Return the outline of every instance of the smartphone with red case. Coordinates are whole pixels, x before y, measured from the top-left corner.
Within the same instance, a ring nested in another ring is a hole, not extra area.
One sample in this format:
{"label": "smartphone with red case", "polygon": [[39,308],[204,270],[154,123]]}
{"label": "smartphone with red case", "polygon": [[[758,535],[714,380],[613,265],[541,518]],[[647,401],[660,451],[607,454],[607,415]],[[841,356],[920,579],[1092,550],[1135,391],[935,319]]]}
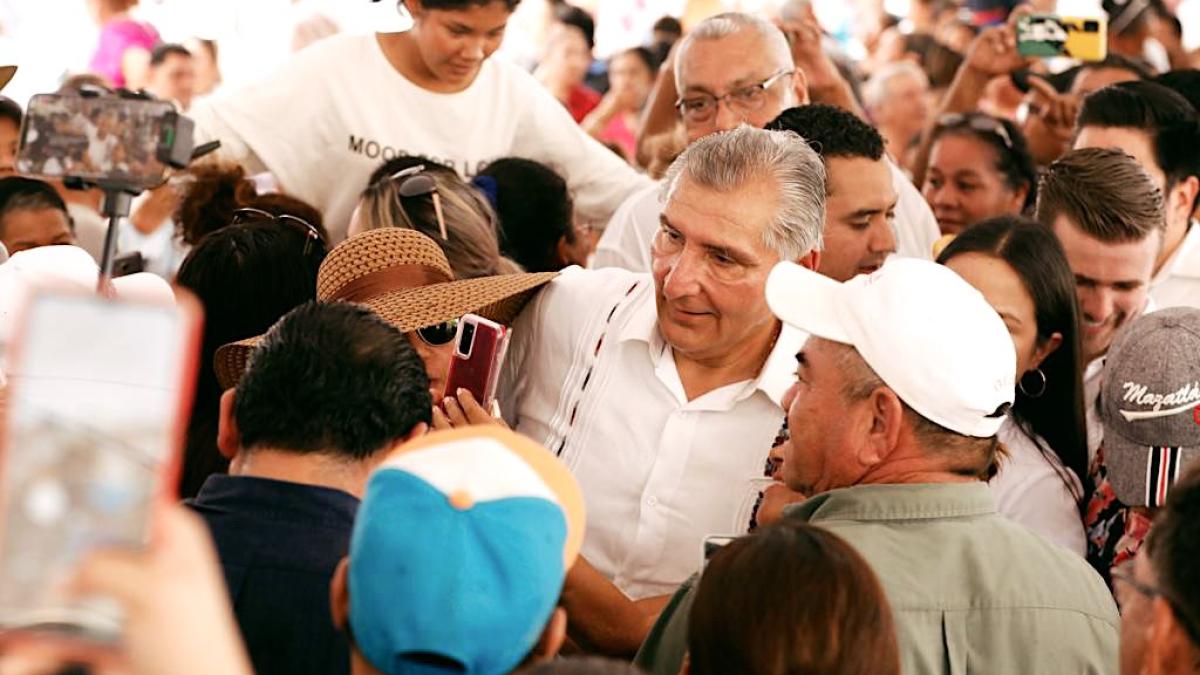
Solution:
{"label": "smartphone with red case", "polygon": [[0,633],[37,633],[108,645],[120,639],[123,613],[107,598],[75,598],[63,590],[83,555],[98,545],[137,548],[146,544],[154,504],[176,499],[181,453],[191,403],[201,335],[200,304],[183,292],[175,302],[112,300],[84,292],[36,290],[19,311],[16,337],[8,352],[9,382],[4,413],[5,425],[0,452]]}
{"label": "smartphone with red case", "polygon": [[499,375],[510,337],[510,330],[505,326],[473,314],[467,314],[459,322],[452,359],[449,369],[444,397],[453,397],[460,388],[469,391],[484,408],[490,407],[494,398]]}

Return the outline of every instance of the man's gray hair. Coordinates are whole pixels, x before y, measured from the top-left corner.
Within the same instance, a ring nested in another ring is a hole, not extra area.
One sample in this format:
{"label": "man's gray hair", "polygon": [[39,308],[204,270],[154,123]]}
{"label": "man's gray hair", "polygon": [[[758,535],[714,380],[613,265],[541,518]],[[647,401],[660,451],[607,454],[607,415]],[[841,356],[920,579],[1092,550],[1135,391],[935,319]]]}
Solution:
{"label": "man's gray hair", "polygon": [[707,136],[690,145],[668,170],[664,179],[663,200],[668,201],[684,175],[698,186],[724,193],[732,192],[757,179],[772,178],[780,190],[778,210],[764,232],[764,243],[784,260],[793,261],[821,247],[825,213],[826,178],[823,161],[804,139],[792,132],[759,130],[744,124],[735,129]]}
{"label": "man's gray hair", "polygon": [[[790,69],[794,67],[794,62],[787,38],[777,26],[764,18],[746,13],[728,12],[710,17],[701,22],[683,38],[682,43],[679,47],[674,66],[677,90],[681,93],[683,89],[682,75],[682,65],[690,48],[694,42],[702,40],[714,40],[730,36],[745,30],[752,30],[759,33],[767,50],[771,53],[778,69]],[[744,54],[730,54],[731,59],[743,58]]]}
{"label": "man's gray hair", "polygon": [[863,103],[868,110],[875,110],[882,104],[889,94],[888,89],[893,79],[903,75],[909,75],[928,84],[929,80],[927,75],[921,67],[913,62],[905,60],[886,64],[875,73],[864,85],[862,91]]}

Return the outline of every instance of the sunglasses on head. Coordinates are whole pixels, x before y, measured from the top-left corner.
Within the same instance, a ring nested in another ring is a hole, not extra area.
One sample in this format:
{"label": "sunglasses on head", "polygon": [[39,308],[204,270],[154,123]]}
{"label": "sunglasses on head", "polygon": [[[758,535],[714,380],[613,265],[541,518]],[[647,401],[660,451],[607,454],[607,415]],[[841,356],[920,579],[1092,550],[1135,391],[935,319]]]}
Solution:
{"label": "sunglasses on head", "polygon": [[310,255],[314,242],[325,243],[318,229],[305,219],[288,214],[282,214],[276,215],[262,209],[251,207],[243,207],[234,211],[231,224],[235,225],[257,220],[265,220],[282,224],[297,228],[306,236],[304,255]]}
{"label": "sunglasses on head", "polygon": [[454,319],[434,325],[417,329],[416,332],[418,336],[422,341],[431,346],[443,346],[452,342],[456,338],[459,319]]}
{"label": "sunglasses on head", "polygon": [[1014,149],[1012,138],[1003,123],[996,119],[985,115],[954,113],[941,116],[938,120],[938,127],[944,129],[966,126],[976,131],[998,137],[1009,151]]}
{"label": "sunglasses on head", "polygon": [[425,172],[425,165],[418,165],[395,172],[381,181],[395,182],[397,191],[401,199],[430,195],[441,236],[444,241],[448,240],[448,235],[442,208],[441,201],[434,178]]}

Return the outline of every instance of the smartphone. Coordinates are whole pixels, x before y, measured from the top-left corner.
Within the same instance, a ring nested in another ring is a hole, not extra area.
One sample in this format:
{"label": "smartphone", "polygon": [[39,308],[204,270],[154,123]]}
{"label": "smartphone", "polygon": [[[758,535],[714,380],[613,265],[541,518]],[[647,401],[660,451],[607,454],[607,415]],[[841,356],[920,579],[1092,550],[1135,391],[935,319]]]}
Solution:
{"label": "smartphone", "polygon": [[467,314],[459,322],[444,397],[454,396],[459,389],[467,389],[483,407],[489,408],[494,400],[497,382],[510,337],[510,330],[505,326],[473,314]]}
{"label": "smartphone", "polygon": [[23,122],[16,166],[18,173],[47,178],[72,178],[89,182],[112,181],[143,189],[160,185],[165,178],[167,167],[161,156],[175,141],[177,123],[181,119],[170,102],[103,96],[40,94],[31,99]]}
{"label": "smartphone", "polygon": [[1087,61],[1101,61],[1107,56],[1107,19],[1100,17],[1062,17],[1051,15],[1027,15],[1019,18],[1016,27],[1018,51],[1022,56],[1042,57],[1046,58],[1062,56]]}
{"label": "smartphone", "polygon": [[135,251],[126,255],[116,258],[113,263],[113,270],[112,277],[117,278],[133,274],[140,273],[145,271],[145,259],[141,252]]}
{"label": "smartphone", "polygon": [[711,558],[725,546],[739,537],[736,535],[706,535],[702,541],[700,569],[702,573]]}
{"label": "smartphone", "polygon": [[119,640],[122,620],[120,608],[105,598],[72,599],[63,589],[83,554],[97,545],[141,547],[147,539],[153,503],[174,497],[200,342],[199,303],[182,293],[177,304],[115,300],[79,292],[39,290],[24,304],[10,353],[5,428],[0,456],[0,631],[37,632],[106,644]]}

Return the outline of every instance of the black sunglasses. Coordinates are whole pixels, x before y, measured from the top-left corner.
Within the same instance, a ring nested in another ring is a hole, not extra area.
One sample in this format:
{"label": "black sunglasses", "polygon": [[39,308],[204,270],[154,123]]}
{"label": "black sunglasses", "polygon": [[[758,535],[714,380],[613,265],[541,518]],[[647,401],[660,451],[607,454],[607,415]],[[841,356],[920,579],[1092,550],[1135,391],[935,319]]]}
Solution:
{"label": "black sunglasses", "polygon": [[261,219],[299,228],[306,238],[304,250],[304,255],[310,255],[314,242],[320,242],[324,250],[324,239],[319,230],[305,219],[288,214],[282,214],[276,215],[264,210],[252,207],[243,207],[234,211],[231,223],[235,225]]}
{"label": "black sunglasses", "polygon": [[416,332],[419,338],[427,344],[431,346],[443,346],[453,341],[457,334],[457,328],[459,323],[459,319],[454,319],[437,324],[417,329]]}

